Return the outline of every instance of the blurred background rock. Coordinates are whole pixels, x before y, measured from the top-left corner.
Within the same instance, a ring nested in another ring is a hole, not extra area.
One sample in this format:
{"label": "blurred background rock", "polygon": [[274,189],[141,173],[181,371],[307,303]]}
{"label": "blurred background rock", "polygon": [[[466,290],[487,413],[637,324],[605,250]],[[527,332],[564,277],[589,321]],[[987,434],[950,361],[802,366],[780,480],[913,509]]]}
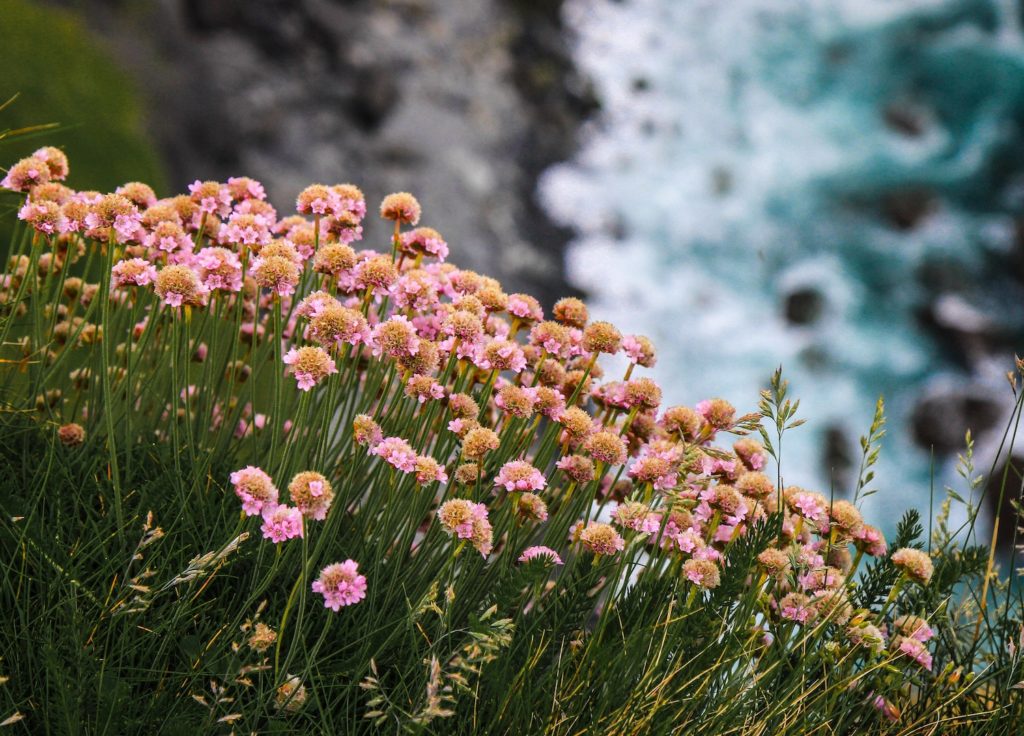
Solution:
{"label": "blurred background rock", "polygon": [[[161,193],[180,191],[193,179],[248,174],[261,180],[283,213],[306,182],[353,181],[374,201],[391,190],[411,190],[424,202],[424,224],[440,227],[458,264],[501,277],[508,289],[534,292],[546,302],[577,288],[590,293],[598,313],[655,339],[662,355],[656,372],[673,404],[722,394],[749,411],[774,365],[783,362],[811,422],[787,447],[787,479],[844,495],[852,486],[875,395],[885,392],[890,405],[890,431],[872,513],[893,517],[909,504],[927,508],[930,494],[956,478],[952,470],[968,426],[980,437],[979,471],[994,453],[1010,399],[1001,375],[1024,336],[1024,46],[1018,0],[832,0],[808,4],[697,0],[154,0],[0,0],[0,94],[23,93],[0,127],[57,120],[63,128],[45,137],[71,154],[75,186],[103,189],[132,178],[156,182]],[[387,235],[374,221],[364,242],[379,245]]]}

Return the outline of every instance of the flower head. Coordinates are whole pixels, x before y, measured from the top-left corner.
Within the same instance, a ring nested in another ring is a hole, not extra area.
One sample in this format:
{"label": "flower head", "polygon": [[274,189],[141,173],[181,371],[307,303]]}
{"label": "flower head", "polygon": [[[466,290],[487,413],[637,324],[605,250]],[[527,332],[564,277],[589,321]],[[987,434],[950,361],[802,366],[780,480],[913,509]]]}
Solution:
{"label": "flower head", "polygon": [[394,221],[400,224],[416,225],[420,219],[421,207],[417,199],[411,194],[407,192],[398,192],[387,195],[383,200],[380,207],[380,216],[384,219]]}
{"label": "flower head", "polygon": [[279,543],[295,537],[300,537],[304,536],[303,525],[303,516],[299,509],[282,505],[273,506],[265,505],[262,512],[263,521],[261,528],[264,538],[268,539],[275,543]]}
{"label": "flower head", "polygon": [[358,573],[358,563],[349,559],[343,562],[331,564],[323,568],[318,579],[312,583],[312,591],[324,595],[324,606],[334,611],[339,611],[341,607],[354,604],[364,599],[366,595],[367,583],[365,576]]}
{"label": "flower head", "polygon": [[543,490],[546,486],[546,481],[542,473],[530,463],[520,460],[507,462],[503,465],[495,479],[495,486],[503,486],[508,492],[519,491],[536,491]]}
{"label": "flower head", "polygon": [[720,572],[718,566],[709,560],[694,558],[686,560],[683,566],[683,574],[688,580],[701,588],[708,589],[716,588],[720,583]]}
{"label": "flower head", "polygon": [[519,562],[524,563],[530,560],[538,557],[545,560],[550,564],[558,565],[562,565],[563,562],[559,555],[551,548],[544,546],[532,546],[525,549],[518,559]]}
{"label": "flower head", "polygon": [[375,455],[399,470],[406,473],[416,472],[417,454],[405,439],[397,437],[388,437],[378,443],[370,449],[370,454]]}
{"label": "flower head", "polygon": [[493,531],[487,516],[487,509],[483,504],[475,503],[465,499],[451,499],[440,506],[437,512],[438,519],[445,530],[460,539],[468,539],[485,558],[491,552]]}
{"label": "flower head", "polygon": [[158,272],[155,281],[155,292],[168,307],[179,307],[185,305],[196,306],[205,304],[208,294],[208,289],[204,286],[196,272],[190,267],[183,265],[168,265]]}
{"label": "flower head", "polygon": [[84,443],[85,439],[85,430],[80,424],[74,423],[69,423],[59,427],[57,434],[60,442],[67,447],[76,447]]}
{"label": "flower head", "polygon": [[115,288],[126,286],[145,286],[155,281],[157,277],[157,272],[154,266],[147,260],[140,258],[133,258],[120,261],[113,266],[111,284]]}
{"label": "flower head", "polygon": [[327,376],[338,372],[335,362],[323,348],[316,346],[306,346],[299,348],[291,348],[283,357],[283,362],[291,367],[297,381],[298,388],[303,391],[308,391]]}
{"label": "flower head", "polygon": [[312,471],[305,471],[297,474],[289,484],[288,489],[290,498],[304,517],[320,521],[325,519],[334,497],[333,489],[329,481],[322,474]]}
{"label": "flower head", "polygon": [[579,540],[588,551],[600,555],[612,555],[624,549],[625,543],[623,539],[613,527],[606,523],[591,521],[579,532]]}
{"label": "flower head", "polygon": [[274,508],[278,506],[278,490],[274,485],[269,475],[259,468],[254,466],[248,466],[230,474],[230,481],[234,487],[235,494],[242,502],[243,511],[249,516],[261,514],[265,508]]}
{"label": "flower head", "polygon": [[928,554],[920,550],[909,548],[902,548],[893,553],[891,559],[892,563],[911,579],[922,584],[927,584],[930,580],[934,570],[932,561]]}

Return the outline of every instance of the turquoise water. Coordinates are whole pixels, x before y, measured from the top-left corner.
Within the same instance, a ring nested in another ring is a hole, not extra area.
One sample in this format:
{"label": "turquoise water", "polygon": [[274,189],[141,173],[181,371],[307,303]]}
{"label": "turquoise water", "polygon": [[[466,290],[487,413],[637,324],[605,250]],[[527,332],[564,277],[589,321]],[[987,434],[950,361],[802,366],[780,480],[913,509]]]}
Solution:
{"label": "turquoise water", "polygon": [[[923,285],[922,272],[936,271],[951,281],[978,282],[991,259],[1010,250],[1023,193],[1020,125],[1024,112],[1024,42],[1017,3],[920,0],[729,0],[572,0],[565,13],[576,38],[576,59],[595,84],[604,110],[589,126],[577,158],[546,173],[540,192],[552,215],[578,231],[568,259],[570,279],[591,294],[596,312],[630,332],[648,334],[660,348],[655,373],[672,404],[722,396],[749,412],[775,366],[782,364],[809,424],[790,435],[784,447],[784,480],[839,494],[850,487],[849,473],[835,473],[822,456],[825,435],[841,435],[852,452],[870,422],[876,396],[886,394],[890,428],[868,512],[890,520],[910,504],[928,509],[931,455],[913,444],[906,427],[914,398],[929,381],[963,381],[958,357],[921,329],[916,314],[936,293]],[[805,288],[820,294],[820,315],[808,325],[793,325],[782,313],[786,294]],[[1010,320],[1019,319],[1019,301],[986,289],[968,290],[945,305],[954,311],[975,297],[995,300],[979,306]],[[974,364],[975,376],[997,385],[1009,364],[983,360]],[[937,495],[955,477],[947,460],[934,469]]]}

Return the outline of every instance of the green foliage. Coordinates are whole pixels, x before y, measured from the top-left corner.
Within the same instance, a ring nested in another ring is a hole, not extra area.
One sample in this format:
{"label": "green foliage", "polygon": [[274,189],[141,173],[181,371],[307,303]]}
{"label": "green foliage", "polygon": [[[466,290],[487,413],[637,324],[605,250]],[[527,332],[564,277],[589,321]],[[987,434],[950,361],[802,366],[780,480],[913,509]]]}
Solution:
{"label": "green foliage", "polygon": [[24,0],[0,0],[0,101],[17,95],[17,99],[0,113],[0,130],[29,129],[23,134],[1,142],[5,160],[12,162],[44,144],[35,132],[41,124],[58,124],[57,130],[46,130],[45,144],[63,148],[75,162],[69,184],[84,189],[109,190],[126,181],[139,180],[163,187],[163,172],[145,130],[138,94],[131,79],[84,29],[80,21],[70,13]]}

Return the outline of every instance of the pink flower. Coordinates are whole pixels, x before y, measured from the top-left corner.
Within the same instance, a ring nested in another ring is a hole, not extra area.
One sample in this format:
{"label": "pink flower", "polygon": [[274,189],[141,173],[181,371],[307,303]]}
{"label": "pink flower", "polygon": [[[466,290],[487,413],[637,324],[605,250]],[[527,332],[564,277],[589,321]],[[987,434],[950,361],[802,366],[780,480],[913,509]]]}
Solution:
{"label": "pink flower", "polygon": [[546,487],[546,481],[542,473],[528,462],[524,461],[510,461],[501,468],[495,480],[495,486],[504,486],[507,491],[539,491]]}
{"label": "pink flower", "polygon": [[370,450],[370,454],[376,455],[403,472],[411,473],[416,471],[416,463],[418,455],[404,439],[397,437],[389,437],[382,440]]}
{"label": "pink flower", "polygon": [[253,466],[249,466],[230,474],[230,481],[234,486],[235,493],[242,502],[242,507],[247,516],[259,515],[266,508],[272,508],[278,506],[278,490],[274,485],[270,476],[260,469]]}
{"label": "pink flower", "polygon": [[242,244],[252,246],[261,246],[269,244],[272,238],[271,227],[272,223],[264,216],[236,212],[231,214],[229,221],[219,232],[218,238],[221,243]]}
{"label": "pink flower", "polygon": [[242,268],[240,260],[234,252],[222,247],[207,247],[199,251],[192,265],[199,271],[200,277],[207,289],[218,289],[235,292],[240,291],[242,284]]}
{"label": "pink flower", "polygon": [[932,655],[928,651],[924,643],[918,639],[910,637],[904,637],[899,639],[898,651],[914,660],[918,664],[926,670],[931,671],[933,662]]}
{"label": "pink flower", "polygon": [[230,214],[231,196],[228,188],[216,182],[195,180],[188,188],[192,199],[198,206],[200,212],[226,217]]}
{"label": "pink flower", "polygon": [[613,520],[622,527],[647,534],[658,532],[661,519],[656,515],[651,513],[649,507],[642,503],[628,501],[618,505],[612,515]]}
{"label": "pink flower", "polygon": [[292,347],[283,357],[283,362],[292,367],[299,389],[303,391],[308,391],[327,376],[338,372],[335,362],[322,347],[306,346],[297,349]]}
{"label": "pink flower", "polygon": [[190,253],[194,246],[193,242],[178,223],[171,221],[163,221],[154,226],[152,230],[143,239],[143,244],[147,247],[169,253],[181,251]]}
{"label": "pink flower", "polygon": [[338,611],[341,607],[357,603],[365,598],[366,594],[367,584],[365,576],[358,574],[358,563],[349,559],[341,563],[335,563],[327,566],[322,570],[319,578],[312,583],[312,591],[324,595],[324,606],[334,611]]}
{"label": "pink flower", "polygon": [[524,550],[518,559],[519,562],[524,563],[537,557],[544,558],[551,563],[557,565],[562,565],[563,561],[557,553],[549,547],[543,546],[531,546]]}
{"label": "pink flower", "polygon": [[275,543],[279,543],[295,537],[304,537],[303,526],[303,518],[299,509],[281,505],[275,506],[264,506],[262,513],[263,522],[261,528],[264,538],[268,539]]}
{"label": "pink flower", "polygon": [[127,260],[123,260],[114,265],[112,269],[112,286],[119,287],[128,285],[145,286],[155,281],[157,277],[157,272],[154,266],[143,258],[133,258]]}
{"label": "pink flower", "polygon": [[509,296],[507,311],[514,316],[521,319],[534,321],[538,322],[543,320],[543,313],[539,304],[535,299],[524,294],[513,294]]}
{"label": "pink flower", "polygon": [[854,533],[854,542],[856,547],[871,556],[878,557],[883,556],[887,554],[887,544],[881,531],[875,527],[865,524],[861,529]]}

